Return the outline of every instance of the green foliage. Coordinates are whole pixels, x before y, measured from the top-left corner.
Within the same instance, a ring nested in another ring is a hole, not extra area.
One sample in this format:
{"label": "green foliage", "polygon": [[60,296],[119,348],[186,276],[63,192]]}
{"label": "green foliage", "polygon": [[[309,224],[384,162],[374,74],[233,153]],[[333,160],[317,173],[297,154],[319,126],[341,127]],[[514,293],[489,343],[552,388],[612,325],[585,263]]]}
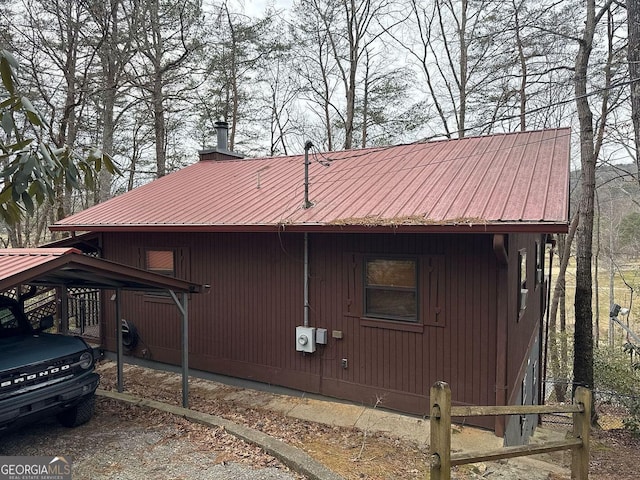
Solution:
{"label": "green foliage", "polygon": [[638,347],[628,343],[623,349],[600,348],[594,351],[594,370],[595,386],[601,397],[607,395],[609,399],[626,407],[629,416],[623,420],[624,427],[640,437],[640,365],[631,359],[630,352],[640,353]]}
{"label": "green foliage", "polygon": [[640,371],[636,370],[631,367],[630,357],[622,349],[618,348],[601,347],[595,350],[594,356],[595,385],[597,390],[604,392],[613,392],[621,396],[640,395]]}
{"label": "green foliage", "polygon": [[120,174],[119,170],[110,157],[95,149],[83,153],[79,156],[67,145],[58,148],[43,140],[46,131],[50,130],[46,122],[28,98],[20,94],[17,76],[18,63],[9,52],[2,50],[0,54],[0,75],[3,89],[0,89],[0,126],[5,135],[0,135],[0,176],[2,180],[2,187],[0,191],[0,217],[9,224],[17,223],[24,213],[33,214],[36,205],[54,199],[56,187],[63,186],[68,191],[81,187],[93,188],[98,171],[105,167],[109,172]]}
{"label": "green foliage", "polygon": [[637,248],[640,244],[640,213],[636,212],[631,212],[623,217],[623,218],[618,229],[620,245],[623,249],[634,252],[636,252]]}
{"label": "green foliage", "polygon": [[637,359],[640,358],[640,347],[632,343],[628,342],[623,345],[623,351],[630,356],[632,360],[631,363],[631,368],[637,371],[640,370],[640,361]]}

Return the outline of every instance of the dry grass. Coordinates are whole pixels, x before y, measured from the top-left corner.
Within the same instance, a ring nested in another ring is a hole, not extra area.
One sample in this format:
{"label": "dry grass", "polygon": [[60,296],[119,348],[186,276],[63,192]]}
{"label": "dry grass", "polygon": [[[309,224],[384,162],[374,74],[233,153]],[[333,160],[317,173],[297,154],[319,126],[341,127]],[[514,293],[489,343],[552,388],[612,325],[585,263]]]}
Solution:
{"label": "dry grass", "polygon": [[[190,384],[190,407],[195,410],[219,416],[261,431],[304,450],[311,456],[348,480],[365,479],[424,479],[427,472],[428,447],[381,434],[361,431],[357,429],[332,426],[299,420],[276,412],[225,400],[228,395],[241,390],[234,387],[217,384],[211,389],[206,381],[196,380]],[[180,381],[178,377],[172,374],[147,370],[140,367],[127,366],[125,376],[127,393],[175,405],[181,405]],[[102,389],[115,389],[115,369],[111,364],[100,368]]]}

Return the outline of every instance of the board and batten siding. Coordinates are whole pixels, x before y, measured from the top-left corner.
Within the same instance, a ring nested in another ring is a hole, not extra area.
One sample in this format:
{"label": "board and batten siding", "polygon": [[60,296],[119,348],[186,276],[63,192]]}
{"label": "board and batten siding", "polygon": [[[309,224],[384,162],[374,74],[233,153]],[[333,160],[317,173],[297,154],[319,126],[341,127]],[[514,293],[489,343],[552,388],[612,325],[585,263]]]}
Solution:
{"label": "board and batten siding", "polygon": [[[278,233],[103,233],[104,258],[144,268],[144,249],[174,248],[180,260],[176,265],[176,274],[189,281],[212,285],[208,293],[189,295],[190,367],[299,389],[418,414],[428,414],[428,388],[439,379],[449,383],[457,404],[496,404],[496,389],[504,386],[496,378],[497,352],[508,347],[498,344],[499,303],[514,293],[501,279],[490,235],[360,234],[309,233],[310,289],[310,326],[328,329],[328,345],[319,345],[315,354],[303,354],[295,351],[295,326],[303,324],[303,234],[282,232]],[[363,260],[368,256],[393,256],[417,258],[419,266],[420,324],[363,319]],[[122,317],[134,322],[142,339],[132,354],[161,362],[180,363],[180,317],[171,300],[137,293],[123,293]],[[509,350],[508,378],[513,387],[513,371],[519,369],[523,354],[519,343]],[[114,349],[113,302],[107,302],[105,338],[106,348]],[[513,279],[511,271],[502,278]]]}

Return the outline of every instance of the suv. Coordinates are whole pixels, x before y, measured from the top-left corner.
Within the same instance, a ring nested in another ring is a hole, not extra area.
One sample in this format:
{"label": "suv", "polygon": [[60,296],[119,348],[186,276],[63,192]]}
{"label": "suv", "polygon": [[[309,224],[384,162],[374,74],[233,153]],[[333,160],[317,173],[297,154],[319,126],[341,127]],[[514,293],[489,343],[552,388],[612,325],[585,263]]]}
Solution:
{"label": "suv", "polygon": [[0,430],[14,427],[50,415],[56,415],[61,424],[68,427],[75,427],[88,421],[93,415],[96,388],[99,382],[99,375],[94,372],[94,357],[92,349],[82,338],[57,334],[43,333],[54,326],[54,318],[50,315],[41,319],[37,328],[33,328],[21,307],[22,304],[10,298],[0,296]]}

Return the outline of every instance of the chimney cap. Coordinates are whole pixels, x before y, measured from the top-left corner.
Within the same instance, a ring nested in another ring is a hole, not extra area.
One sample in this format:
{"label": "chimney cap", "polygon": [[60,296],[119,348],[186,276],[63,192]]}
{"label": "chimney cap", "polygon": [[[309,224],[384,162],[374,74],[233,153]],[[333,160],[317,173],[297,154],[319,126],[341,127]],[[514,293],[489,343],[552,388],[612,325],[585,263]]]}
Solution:
{"label": "chimney cap", "polygon": [[221,120],[214,123],[217,135],[217,150],[220,152],[228,152],[228,123]]}
{"label": "chimney cap", "polygon": [[217,145],[214,147],[209,147],[199,152],[200,160],[217,160],[240,159],[244,158],[244,155],[228,150],[227,143],[228,145],[228,121],[220,120],[213,123],[216,130],[217,138]]}

